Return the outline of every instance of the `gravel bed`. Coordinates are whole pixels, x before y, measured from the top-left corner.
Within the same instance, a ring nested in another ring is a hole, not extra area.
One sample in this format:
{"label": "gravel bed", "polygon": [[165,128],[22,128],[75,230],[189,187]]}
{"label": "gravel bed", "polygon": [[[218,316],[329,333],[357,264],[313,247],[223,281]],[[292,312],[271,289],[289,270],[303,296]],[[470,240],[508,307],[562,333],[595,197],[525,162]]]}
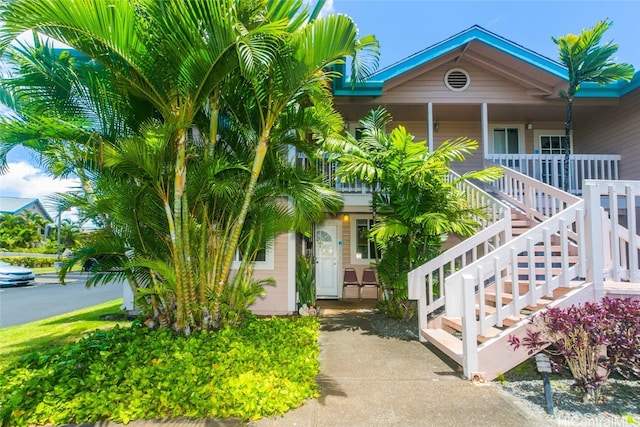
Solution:
{"label": "gravel bed", "polygon": [[[551,379],[551,387],[553,399],[554,415],[546,414],[546,404],[542,379],[520,380],[508,381],[500,385],[505,391],[535,412],[542,414],[548,419],[549,425],[566,426],[640,426],[640,380],[626,380],[610,378],[601,390],[601,400],[600,404],[583,403],[578,393],[571,388],[572,379],[554,379],[552,374]],[[418,340],[418,330],[417,321],[406,323],[389,318],[377,312],[371,312],[368,316],[374,329],[380,336],[405,340]]]}

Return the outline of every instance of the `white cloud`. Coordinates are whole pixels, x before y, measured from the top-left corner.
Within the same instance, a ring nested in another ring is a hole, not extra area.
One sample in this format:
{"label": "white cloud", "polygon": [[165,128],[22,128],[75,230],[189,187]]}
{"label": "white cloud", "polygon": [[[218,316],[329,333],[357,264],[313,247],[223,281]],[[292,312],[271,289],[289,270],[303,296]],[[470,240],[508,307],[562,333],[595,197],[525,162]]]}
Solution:
{"label": "white cloud", "polygon": [[[48,197],[55,193],[61,193],[76,189],[80,186],[80,182],[77,178],[59,179],[55,179],[49,176],[42,170],[33,165],[23,161],[18,162],[8,163],[9,171],[5,174],[0,176],[0,195],[7,197],[38,198],[43,205],[52,217],[56,217],[55,207],[49,202]],[[63,218],[73,214],[69,213],[68,215],[63,214]]]}

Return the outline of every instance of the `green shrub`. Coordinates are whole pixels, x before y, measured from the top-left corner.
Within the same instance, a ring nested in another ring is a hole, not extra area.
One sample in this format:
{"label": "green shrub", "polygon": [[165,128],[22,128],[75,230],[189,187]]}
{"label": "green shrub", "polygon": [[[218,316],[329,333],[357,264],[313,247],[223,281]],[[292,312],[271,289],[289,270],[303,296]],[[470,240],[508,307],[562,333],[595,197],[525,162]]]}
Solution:
{"label": "green shrub", "polygon": [[29,268],[53,267],[56,260],[56,257],[0,257],[0,260],[7,262],[13,265],[21,266]]}
{"label": "green shrub", "polygon": [[305,399],[319,396],[315,378],[319,371],[318,320],[312,317],[295,319],[272,318],[251,321],[239,329],[228,328],[215,333],[200,333],[187,337],[179,336],[168,330],[150,330],[137,324],[129,328],[118,328],[108,331],[96,331],[77,342],[48,351],[27,355],[17,364],[0,373],[0,419],[4,425],[18,426],[90,422],[109,420],[125,423],[135,419],[169,418],[182,416],[192,418],[236,418],[247,420],[280,414],[303,403]]}

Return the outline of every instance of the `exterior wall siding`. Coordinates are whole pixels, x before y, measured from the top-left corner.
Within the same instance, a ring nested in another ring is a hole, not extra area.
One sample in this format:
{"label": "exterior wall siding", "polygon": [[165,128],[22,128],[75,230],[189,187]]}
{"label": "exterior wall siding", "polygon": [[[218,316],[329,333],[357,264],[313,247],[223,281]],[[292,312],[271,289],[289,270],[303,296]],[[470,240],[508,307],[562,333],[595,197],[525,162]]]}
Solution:
{"label": "exterior wall siding", "polygon": [[626,180],[640,180],[640,89],[621,97],[618,107],[608,107],[581,117],[578,112],[574,116],[574,145],[576,153],[595,154],[617,154],[621,155],[619,174],[619,179]]}
{"label": "exterior wall siding", "polygon": [[[256,302],[250,308],[253,313],[259,315],[283,315],[288,313],[288,288],[290,284],[288,282],[288,273],[289,265],[287,257],[288,251],[288,239],[287,233],[282,233],[276,237],[273,248],[274,254],[274,266],[273,270],[264,270],[258,269],[254,270],[254,278],[274,278],[276,282],[275,286],[265,286],[265,298],[257,298]],[[295,284],[290,285],[295,287]]]}
{"label": "exterior wall siding", "polygon": [[[529,96],[524,89],[506,80],[467,61],[463,60],[459,63],[452,61],[418,76],[411,80],[392,87],[388,90],[384,91],[382,96],[375,101],[382,105],[386,103],[424,103],[428,102],[445,103],[460,103],[469,104],[486,102],[496,104],[543,104],[548,101],[538,98]],[[463,91],[457,92],[449,90],[444,84],[444,76],[451,68],[462,68],[470,75],[470,86]]]}

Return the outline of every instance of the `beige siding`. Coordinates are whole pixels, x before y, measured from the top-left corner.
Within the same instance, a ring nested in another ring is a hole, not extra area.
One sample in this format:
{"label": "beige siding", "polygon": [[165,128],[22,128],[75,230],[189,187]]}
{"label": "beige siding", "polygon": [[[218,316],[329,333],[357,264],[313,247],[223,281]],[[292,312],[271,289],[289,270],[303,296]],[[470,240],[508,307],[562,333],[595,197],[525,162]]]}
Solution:
{"label": "beige siding", "polygon": [[582,117],[577,114],[574,117],[574,145],[576,153],[593,154],[621,154],[620,171],[620,179],[631,180],[640,180],[640,88],[635,91],[622,97],[618,106],[614,107],[607,107]]}
{"label": "beige siding", "polygon": [[[384,91],[382,97],[377,100],[382,106],[386,103],[423,103],[427,102],[444,103],[458,103],[469,104],[486,102],[494,104],[542,104],[546,102],[539,98],[529,96],[524,89],[492,73],[466,61],[462,61],[459,63],[451,62],[433,69],[410,80],[395,86],[390,82],[391,88]],[[452,68],[463,68],[470,75],[470,83],[468,88],[463,91],[457,92],[449,90],[445,85],[444,80],[445,73]]]}
{"label": "beige siding", "polygon": [[288,237],[287,233],[281,233],[275,240],[273,248],[274,254],[274,270],[262,270],[256,269],[254,272],[254,278],[274,278],[276,282],[276,286],[265,286],[265,290],[266,294],[264,298],[258,298],[256,302],[250,307],[252,312],[259,315],[280,315],[288,313],[288,270],[289,268],[287,256],[288,252]]}

